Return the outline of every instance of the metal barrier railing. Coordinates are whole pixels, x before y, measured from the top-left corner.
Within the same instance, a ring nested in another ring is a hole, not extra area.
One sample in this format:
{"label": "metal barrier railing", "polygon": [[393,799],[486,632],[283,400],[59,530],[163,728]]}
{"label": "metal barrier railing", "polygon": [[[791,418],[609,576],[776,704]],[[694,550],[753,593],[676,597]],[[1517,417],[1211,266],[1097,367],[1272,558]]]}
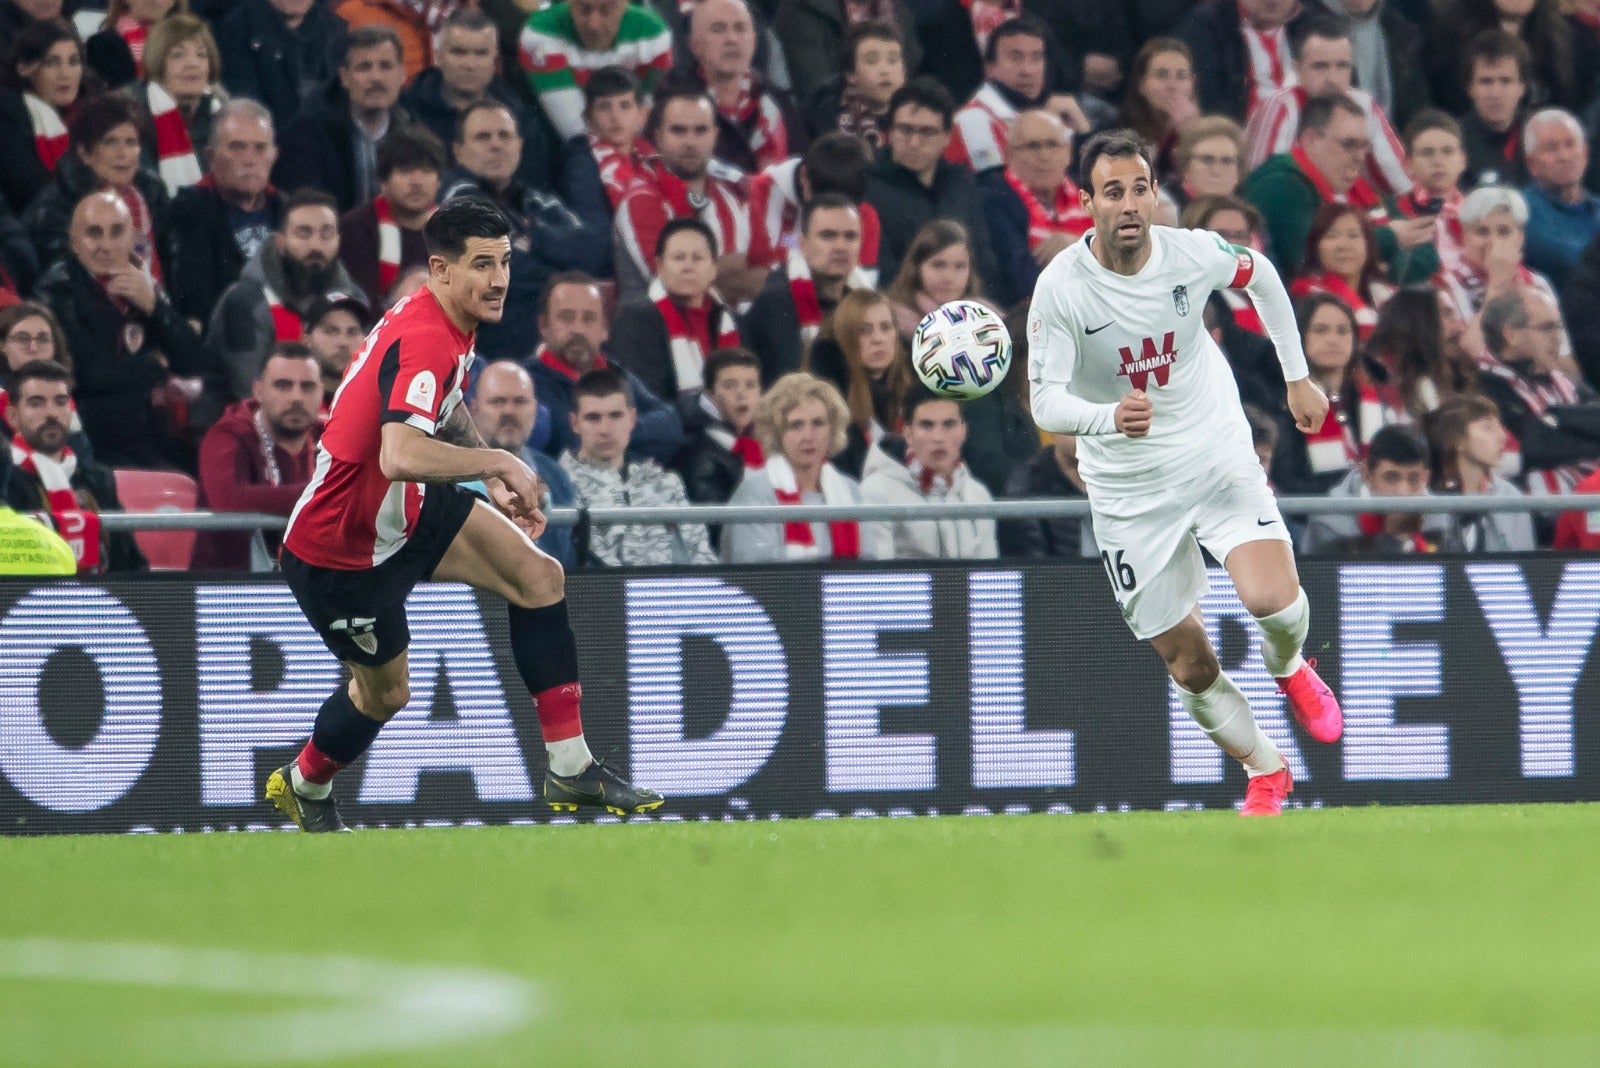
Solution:
{"label": "metal barrier railing", "polygon": [[[1090,510],[1086,499],[1032,499],[982,503],[869,505],[703,505],[551,510],[546,517],[553,525],[574,525],[585,515],[591,524],[730,523],[826,522],[842,520],[897,521],[989,518],[1007,520],[1087,517]],[[1504,496],[1346,497],[1289,496],[1277,499],[1281,512],[1295,516],[1405,513],[1456,514],[1586,511],[1600,511],[1600,494],[1512,497]],[[102,512],[102,525],[111,530],[283,530],[287,518],[268,514],[196,511],[142,513]]]}

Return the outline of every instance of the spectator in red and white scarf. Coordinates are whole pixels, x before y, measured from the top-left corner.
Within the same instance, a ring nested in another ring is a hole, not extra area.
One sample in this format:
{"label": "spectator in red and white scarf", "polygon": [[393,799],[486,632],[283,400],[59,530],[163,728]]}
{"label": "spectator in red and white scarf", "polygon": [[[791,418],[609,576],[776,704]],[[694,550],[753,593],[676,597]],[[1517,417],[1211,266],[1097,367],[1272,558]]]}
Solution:
{"label": "spectator in red and white scarf", "polygon": [[1462,228],[1459,214],[1464,198],[1459,185],[1467,164],[1460,123],[1440,110],[1428,108],[1419,112],[1406,127],[1402,136],[1408,171],[1415,183],[1411,193],[1398,199],[1397,206],[1400,213],[1409,217],[1430,216],[1436,218],[1434,243],[1443,269],[1449,269],[1459,262],[1462,248]]}
{"label": "spectator in red and white scarf", "polygon": [[902,39],[897,29],[878,23],[867,22],[852,24],[842,45],[841,74],[801,101],[811,128],[819,133],[831,131],[861,138],[872,151],[881,146],[887,136],[889,100],[908,78]]}
{"label": "spectator in red and white scarf", "polygon": [[158,22],[151,30],[144,54],[146,77],[126,90],[149,115],[142,132],[144,166],[162,177],[170,194],[176,196],[182,189],[200,182],[204,174],[200,154],[210,140],[213,124],[228,98],[218,84],[221,75],[220,54],[206,22],[192,15],[178,14]]}
{"label": "spectator in red and white scarf", "polygon": [[852,289],[871,288],[859,270],[861,227],[859,208],[847,197],[836,192],[814,196],[803,208],[800,247],[789,253],[782,268],[771,272],[761,292],[744,316],[740,330],[748,346],[761,358],[763,381],[769,384],[788,372],[809,367],[809,352],[841,298]]}
{"label": "spectator in red and white scarf", "polygon": [[22,220],[43,263],[49,264],[66,256],[69,223],[75,206],[85,195],[102,190],[112,191],[125,202],[134,224],[134,252],[158,282],[164,277],[164,262],[170,201],[166,186],[157,175],[142,167],[140,136],[142,113],[132,99],[118,93],[87,98],[76,108],[69,129],[71,149],[56,166],[54,181],[38,195]]}
{"label": "spectator in red and white scarf", "polygon": [[565,142],[559,165],[558,192],[564,203],[588,224],[610,228],[616,209],[633,185],[655,165],[656,150],[643,135],[648,113],[638,78],[628,68],[612,65],[595,70],[584,86],[585,107],[584,112],[585,132]]}
{"label": "spectator in red and white scarf", "polygon": [[688,43],[695,67],[690,73],[705,84],[716,103],[718,131],[715,156],[749,173],[804,152],[808,135],[791,95],[767,83],[764,75],[753,66],[758,41],[754,20],[744,0],[698,0],[689,15]]}
{"label": "spectator in red and white scarf", "polygon": [[[249,396],[231,406],[207,432],[200,445],[199,476],[202,506],[218,512],[248,512],[289,516],[315,469],[316,444],[321,427],[318,415],[322,399],[321,373],[309,347],[299,341],[274,345]],[[275,571],[279,534],[257,531],[203,533],[197,541],[192,567],[196,570]]]}
{"label": "spectator in red and white scarf", "polygon": [[976,178],[998,271],[989,288],[999,306],[1008,308],[1031,295],[1040,270],[1093,226],[1091,217],[1082,208],[1076,183],[1066,174],[1072,158],[1072,135],[1057,116],[1041,108],[1022,112],[1013,123],[1004,168],[988,171]]}
{"label": "spectator in red and white scarf", "polygon": [[397,280],[410,269],[426,265],[428,257],[422,229],[434,209],[446,163],[445,147],[424,127],[416,125],[394,132],[378,148],[379,195],[374,200],[345,214],[340,221],[340,258],[373,307],[382,308],[391,305]]}
{"label": "spectator in red and white scarf", "polygon": [[10,444],[3,496],[4,503],[17,511],[36,514],[71,545],[81,574],[146,570],[147,563],[128,532],[111,533],[100,526],[99,511],[121,509],[112,470],[75,455],[67,443],[72,412],[71,372],[57,363],[36,360],[19,369],[9,417],[15,432]]}
{"label": "spectator in red and white scarf", "polygon": [[149,35],[161,21],[175,14],[188,14],[189,0],[109,0],[101,29],[86,40],[84,50],[86,63],[110,89],[120,88],[145,77],[146,71],[145,59]]}
{"label": "spectator in red and white scarf", "polygon": [[702,388],[704,363],[712,351],[741,344],[733,313],[720,299],[714,288],[718,250],[715,236],[700,218],[687,217],[670,220],[658,236],[656,255],[658,271],[645,296],[620,303],[613,317],[608,352],[616,362],[632,371],[656,396],[673,399]]}
{"label": "spectator in red and white scarf", "polygon": [[752,243],[765,249],[768,258],[752,265],[771,267],[781,263],[799,241],[797,229],[802,201],[824,192],[842,193],[858,205],[862,218],[861,273],[874,286],[878,278],[877,264],[882,225],[875,209],[864,201],[873,158],[867,145],[860,139],[838,132],[827,133],[813,141],[802,158],[786,160],[751,177],[749,184],[752,222],[765,235]]}
{"label": "spectator in red and white scarf", "polygon": [[1315,292],[1333,293],[1351,309],[1358,325],[1358,340],[1364,343],[1371,337],[1377,325],[1381,308],[1395,291],[1382,280],[1382,269],[1373,228],[1363,212],[1349,205],[1325,204],[1313,218],[1301,271],[1290,287],[1291,297],[1300,298]]}
{"label": "spectator in red and white scarf", "polygon": [[[849,412],[837,389],[831,383],[800,370],[780,377],[763,398],[756,412],[756,431],[767,458],[764,467],[748,469],[729,502],[733,505],[852,505],[861,503],[858,483],[838,470],[828,459],[844,449]],[[864,555],[858,522],[847,520],[730,525],[723,531],[723,556],[731,563],[757,563],[860,558]]]}
{"label": "spectator in red and white scarf", "polygon": [[[755,435],[754,418],[761,395],[759,358],[745,348],[728,348],[715,350],[705,363],[703,387],[684,408],[686,444],[671,466],[683,476],[689,499],[695,503],[726,504],[748,469],[764,466],[765,452]],[[711,529],[713,545],[720,545],[720,528]]]}
{"label": "spectator in red and white scarf", "polygon": [[73,30],[61,20],[44,20],[31,23],[12,41],[5,69],[0,76],[0,193],[14,214],[21,215],[51,179],[57,163],[70,150],[67,124],[84,91],[85,74],[81,47]]}

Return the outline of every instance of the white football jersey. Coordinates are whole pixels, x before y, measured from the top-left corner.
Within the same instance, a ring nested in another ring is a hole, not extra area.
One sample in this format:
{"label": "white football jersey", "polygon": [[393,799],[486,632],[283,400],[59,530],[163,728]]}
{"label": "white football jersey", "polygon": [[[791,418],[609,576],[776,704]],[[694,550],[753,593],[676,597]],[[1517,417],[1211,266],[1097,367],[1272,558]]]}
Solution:
{"label": "white football jersey", "polygon": [[1121,276],[1102,266],[1090,250],[1093,231],[1054,258],[1038,277],[1028,322],[1030,380],[1064,385],[1073,395],[1094,403],[1115,403],[1134,388],[1145,390],[1154,408],[1148,436],[1135,439],[1119,433],[1081,436],[1078,443],[1080,469],[1088,487],[1099,495],[1129,495],[1150,492],[1194,477],[1236,450],[1253,457],[1252,439],[1231,367],[1203,324],[1203,308],[1214,290],[1244,285],[1254,261],[1213,232],[1152,226],[1152,256],[1137,276]]}

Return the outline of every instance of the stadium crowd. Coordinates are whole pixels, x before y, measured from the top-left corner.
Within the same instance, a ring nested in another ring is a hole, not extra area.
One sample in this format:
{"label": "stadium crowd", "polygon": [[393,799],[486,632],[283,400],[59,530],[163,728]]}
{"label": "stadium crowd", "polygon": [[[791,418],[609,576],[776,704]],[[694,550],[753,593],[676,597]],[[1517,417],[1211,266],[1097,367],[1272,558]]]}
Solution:
{"label": "stadium crowd", "polygon": [[[1154,147],[1164,223],[1206,228],[1270,254],[1291,286],[1312,374],[1333,401],[1326,424],[1307,437],[1289,419],[1278,363],[1246,296],[1225,291],[1197,309],[1228,357],[1276,490],[1344,496],[1600,492],[1600,162],[1588,149],[1600,123],[1600,0],[559,0],[111,0],[104,11],[64,0],[0,0],[0,413],[14,437],[0,474],[0,500],[59,529],[86,573],[146,567],[135,539],[102,531],[97,514],[133,501],[150,470],[191,475],[202,508],[288,514],[313,473],[320,420],[374,321],[427,278],[421,229],[435,205],[468,195],[493,201],[515,227],[506,317],[479,332],[470,408],[485,439],[535,465],[554,505],[950,501],[1083,496],[1074,440],[1039,434],[1029,417],[1025,314],[1039,269],[1090,228],[1074,179],[1074,147],[1095,130],[1127,125]],[[845,559],[1095,556],[1088,524],[1057,520],[551,528],[541,543],[570,566]],[[1437,515],[1418,513],[1317,518],[1297,530],[1302,549],[1343,553],[1600,548],[1600,513]],[[963,406],[928,393],[911,370],[907,342],[924,313],[957,297],[988,302],[1011,324],[1016,363],[1000,390]],[[277,546],[264,534],[206,533],[193,549],[193,568],[270,570]]]}

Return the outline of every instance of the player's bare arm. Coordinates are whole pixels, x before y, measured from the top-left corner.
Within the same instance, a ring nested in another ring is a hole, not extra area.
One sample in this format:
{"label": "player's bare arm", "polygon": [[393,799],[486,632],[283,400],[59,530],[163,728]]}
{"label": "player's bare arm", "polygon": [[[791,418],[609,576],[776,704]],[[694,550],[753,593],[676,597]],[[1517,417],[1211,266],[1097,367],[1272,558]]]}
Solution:
{"label": "player's bare arm", "polygon": [[393,481],[424,483],[457,483],[465,481],[498,479],[515,500],[512,505],[521,513],[535,510],[540,499],[538,478],[520,459],[506,451],[475,447],[467,448],[433,437],[414,427],[400,422],[384,423],[382,431],[379,462],[383,475]]}
{"label": "player's bare arm", "polygon": [[[541,536],[546,526],[546,518],[536,504],[545,498],[545,487],[542,480],[535,474],[537,484],[533,507],[525,509],[519,507],[520,498],[500,480],[491,478],[484,481],[485,488],[493,505],[534,540]],[[464,405],[458,405],[436,432],[437,440],[466,449],[490,450]]]}

